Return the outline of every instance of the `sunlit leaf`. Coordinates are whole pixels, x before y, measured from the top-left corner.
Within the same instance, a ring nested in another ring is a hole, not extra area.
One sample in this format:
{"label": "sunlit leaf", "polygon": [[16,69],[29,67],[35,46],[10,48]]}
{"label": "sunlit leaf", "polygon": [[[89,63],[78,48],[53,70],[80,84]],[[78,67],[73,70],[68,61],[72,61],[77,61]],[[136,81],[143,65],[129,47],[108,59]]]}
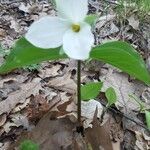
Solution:
{"label": "sunlit leaf", "polygon": [[113,103],[114,105],[117,100],[116,92],[115,92],[114,88],[111,87],[107,89],[105,93],[105,95],[108,101],[108,104],[106,105],[111,106]]}
{"label": "sunlit leaf", "polygon": [[138,54],[134,48],[125,42],[117,41],[112,41],[114,42],[109,42],[101,45],[94,48],[93,49],[90,56],[92,59],[96,59],[112,65],[131,75],[144,82],[149,85],[150,83],[150,75],[143,60],[139,54]]}
{"label": "sunlit leaf", "polygon": [[9,55],[4,63],[0,68],[0,73],[3,74],[9,72],[14,69],[33,64],[35,64],[39,63],[43,61],[60,59],[65,58],[66,58],[66,55],[61,55],[59,54],[60,48],[46,49],[38,48],[29,43],[25,38],[22,38],[18,40],[11,51]]}
{"label": "sunlit leaf", "polygon": [[85,22],[92,26],[93,25],[95,24],[98,18],[98,15],[87,15],[85,19]]}
{"label": "sunlit leaf", "polygon": [[146,121],[148,129],[150,129],[150,112],[146,110],[145,113]]}
{"label": "sunlit leaf", "polygon": [[90,82],[92,83],[88,83],[85,85],[81,86],[81,99],[84,100],[88,100],[93,99],[97,97],[102,87],[103,83],[102,82],[98,82],[94,83],[96,82]]}

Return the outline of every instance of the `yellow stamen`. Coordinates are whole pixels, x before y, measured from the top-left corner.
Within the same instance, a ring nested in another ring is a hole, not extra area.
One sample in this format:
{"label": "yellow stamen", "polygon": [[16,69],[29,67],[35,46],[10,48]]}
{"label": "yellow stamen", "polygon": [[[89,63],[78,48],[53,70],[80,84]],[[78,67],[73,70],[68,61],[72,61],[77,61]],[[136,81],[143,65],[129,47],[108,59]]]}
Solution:
{"label": "yellow stamen", "polygon": [[73,24],[72,26],[72,30],[75,32],[79,32],[80,30],[80,25],[76,24]]}

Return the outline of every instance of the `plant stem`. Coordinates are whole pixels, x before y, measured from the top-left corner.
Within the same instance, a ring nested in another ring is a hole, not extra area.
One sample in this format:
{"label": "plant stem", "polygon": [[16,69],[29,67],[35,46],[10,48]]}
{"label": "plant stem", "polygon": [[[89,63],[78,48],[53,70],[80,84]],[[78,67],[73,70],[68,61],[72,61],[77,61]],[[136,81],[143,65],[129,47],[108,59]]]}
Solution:
{"label": "plant stem", "polygon": [[77,65],[77,107],[78,121],[79,126],[82,126],[81,119],[81,62],[82,61],[78,60]]}

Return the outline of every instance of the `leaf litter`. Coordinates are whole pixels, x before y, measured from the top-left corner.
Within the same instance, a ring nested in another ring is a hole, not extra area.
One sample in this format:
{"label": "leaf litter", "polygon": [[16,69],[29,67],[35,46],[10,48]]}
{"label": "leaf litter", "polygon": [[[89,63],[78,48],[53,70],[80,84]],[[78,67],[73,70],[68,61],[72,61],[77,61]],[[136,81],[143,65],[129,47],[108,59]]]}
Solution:
{"label": "leaf litter", "polygon": [[[30,72],[25,70],[17,70],[5,76],[0,76],[0,149],[13,149],[9,146],[15,138],[16,143],[11,146],[16,147],[18,146],[20,141],[27,138],[39,143],[41,148],[47,150],[50,143],[54,149],[66,148],[83,149],[114,149],[114,150],[127,148],[144,150],[149,149],[150,137],[143,128],[123,117],[116,118],[118,117],[109,111],[105,117],[106,118],[103,124],[101,124],[101,115],[103,107],[101,104],[101,99],[96,100],[92,100],[87,103],[82,102],[82,118],[86,127],[85,134],[85,138],[75,132],[75,124],[77,119],[76,110],[76,65],[75,61],[65,60],[64,61],[48,62],[42,63],[37,71]],[[103,92],[110,86],[114,88],[117,94],[118,101],[115,105],[115,109],[143,124],[143,116],[139,111],[139,107],[134,100],[129,99],[129,94],[133,94],[147,105],[149,105],[150,93],[149,88],[144,85],[140,82],[133,79],[120,71],[109,65],[93,61],[88,64],[82,64],[82,82],[84,83],[95,80],[104,82]],[[135,13],[130,15],[127,19],[127,24],[120,25],[116,14],[113,10],[117,3],[113,4],[111,0],[108,1],[109,4],[107,8],[108,13],[104,12],[106,5],[99,1],[89,0],[90,13],[95,13],[95,12],[101,16],[96,23],[96,29],[94,29],[95,39],[95,44],[102,43],[109,40],[124,39],[122,40],[130,41],[132,45],[136,47],[146,61],[149,68],[149,42],[150,44],[149,26],[146,22],[142,22],[136,17]],[[25,2],[10,1],[8,0],[0,4],[0,8],[2,11],[0,13],[0,40],[3,47],[7,49],[13,45],[13,42],[27,31],[29,25],[35,20],[48,14],[55,15],[55,10],[51,7],[53,6],[45,1],[38,1],[34,2],[30,0]],[[92,64],[97,69],[89,68]],[[1,56],[0,60],[5,60]],[[103,140],[99,138],[103,136]]]}

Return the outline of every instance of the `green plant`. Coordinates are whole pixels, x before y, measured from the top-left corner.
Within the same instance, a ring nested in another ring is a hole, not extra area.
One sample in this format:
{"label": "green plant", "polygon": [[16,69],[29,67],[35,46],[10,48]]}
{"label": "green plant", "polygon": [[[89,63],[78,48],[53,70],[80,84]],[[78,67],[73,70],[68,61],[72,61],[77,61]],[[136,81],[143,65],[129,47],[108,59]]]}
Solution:
{"label": "green plant", "polygon": [[108,107],[110,107],[113,103],[114,105],[117,100],[117,96],[115,91],[114,88],[110,87],[106,90],[105,95],[108,101],[107,106]]}
{"label": "green plant", "polygon": [[101,82],[94,82],[96,83],[90,82],[92,83],[88,83],[82,86],[81,87],[81,99],[85,101],[96,98],[98,95],[102,87],[103,83]]}
{"label": "green plant", "polygon": [[39,64],[33,64],[23,67],[23,69],[31,71],[37,70],[41,67],[40,66]]}
{"label": "green plant", "polygon": [[25,140],[20,144],[19,149],[20,150],[39,150],[39,148],[38,144],[35,143],[30,140]]}
{"label": "green plant", "polygon": [[140,112],[145,114],[145,118],[148,129],[150,130],[150,113],[149,108],[146,108],[146,105],[140,100],[136,97],[132,95],[129,95],[129,97],[133,99],[139,106],[140,108]]}
{"label": "green plant", "polygon": [[130,0],[130,3],[133,3],[138,10],[143,12],[148,13],[150,12],[150,1],[148,0]]}
{"label": "green plant", "polygon": [[[20,68],[24,66],[34,64],[38,64],[42,62],[42,61],[71,58],[76,59],[78,63],[77,70],[77,87],[78,109],[78,122],[80,127],[82,125],[81,118],[81,99],[86,100],[95,97],[98,93],[101,88],[101,83],[97,83],[83,86],[81,86],[81,61],[88,59],[102,61],[110,64],[118,68],[132,76],[144,82],[145,84],[150,85],[150,75],[142,58],[131,45],[125,42],[119,41],[113,41],[103,44],[96,46],[93,49],[92,47],[94,43],[94,36],[92,35],[91,28],[92,21],[95,22],[95,17],[89,16],[85,16],[88,10],[88,5],[87,0],[76,0],[78,1],[70,0],[67,1],[63,0],[56,0],[57,7],[59,15],[63,18],[53,17],[45,17],[34,23],[30,27],[28,32],[25,37],[20,38],[16,43],[11,51],[4,64],[0,68],[0,73],[2,74],[7,73],[16,68]],[[107,91],[107,97],[109,101],[109,105],[115,102],[116,97],[112,88]],[[62,46],[64,53],[60,55],[60,50],[62,50]],[[90,22],[86,21],[90,19]],[[89,94],[83,94],[87,92]],[[71,11],[73,13],[68,13]]]}
{"label": "green plant", "polygon": [[148,15],[149,17],[150,9],[150,4],[149,0],[118,0],[118,5],[116,5],[116,10],[118,17],[119,15],[120,20],[126,19],[126,18],[134,13],[136,13],[140,20],[141,19],[147,18]]}
{"label": "green plant", "polygon": [[148,129],[150,130],[150,111],[145,110],[145,116]]}

